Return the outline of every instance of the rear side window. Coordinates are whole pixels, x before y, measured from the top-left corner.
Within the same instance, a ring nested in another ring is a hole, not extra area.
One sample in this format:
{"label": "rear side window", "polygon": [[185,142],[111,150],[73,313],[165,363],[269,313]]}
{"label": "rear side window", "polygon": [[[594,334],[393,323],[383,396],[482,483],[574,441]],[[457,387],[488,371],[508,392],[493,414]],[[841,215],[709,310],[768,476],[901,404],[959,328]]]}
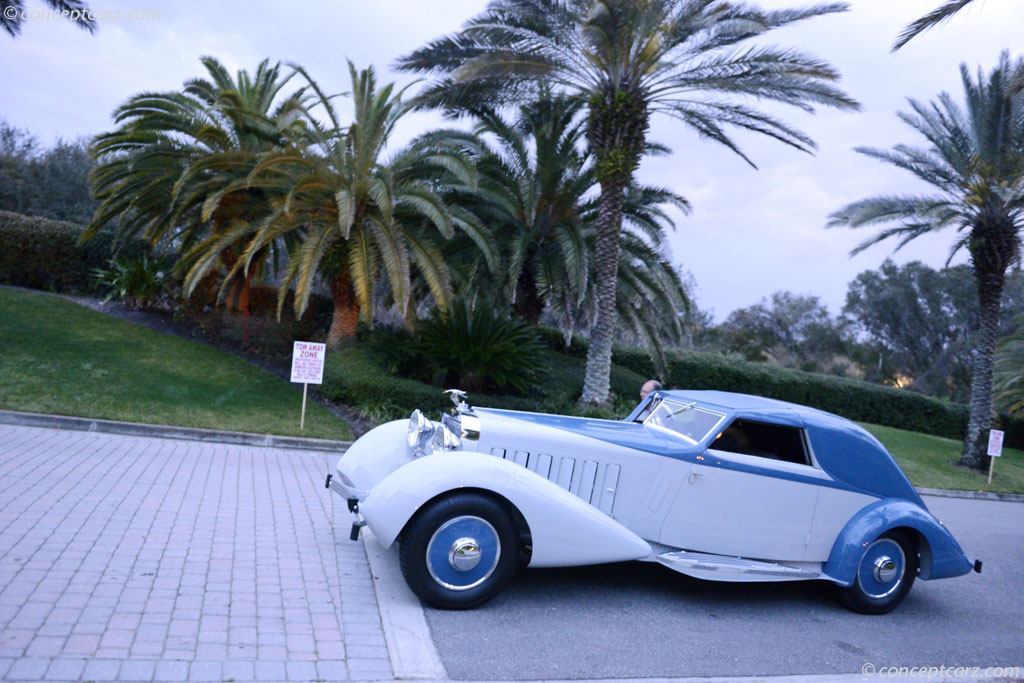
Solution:
{"label": "rear side window", "polygon": [[718,450],[806,465],[810,464],[802,431],[798,428],[741,419],[736,419],[717,437],[710,447]]}

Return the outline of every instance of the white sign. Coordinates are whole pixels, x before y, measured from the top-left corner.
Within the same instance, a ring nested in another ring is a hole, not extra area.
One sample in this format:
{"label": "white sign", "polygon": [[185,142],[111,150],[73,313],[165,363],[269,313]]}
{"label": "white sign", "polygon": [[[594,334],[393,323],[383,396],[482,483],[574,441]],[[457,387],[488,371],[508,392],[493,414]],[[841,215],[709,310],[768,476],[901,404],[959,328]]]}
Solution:
{"label": "white sign", "polygon": [[987,455],[993,457],[1001,457],[1001,452],[1003,444],[1004,432],[997,430],[990,430],[989,437]]}
{"label": "white sign", "polygon": [[322,384],[323,378],[324,363],[326,352],[326,345],[310,342],[294,341],[291,370],[291,382],[307,384]]}

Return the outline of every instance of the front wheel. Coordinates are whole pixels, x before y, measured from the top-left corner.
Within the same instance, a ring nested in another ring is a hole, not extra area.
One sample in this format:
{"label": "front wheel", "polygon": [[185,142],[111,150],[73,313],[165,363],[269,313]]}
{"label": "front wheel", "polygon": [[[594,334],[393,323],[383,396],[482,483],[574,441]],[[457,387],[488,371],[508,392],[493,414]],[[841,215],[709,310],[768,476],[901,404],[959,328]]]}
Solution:
{"label": "front wheel", "polygon": [[495,500],[479,494],[465,493],[448,496],[432,503],[417,513],[403,532],[400,547],[400,562],[404,578],[411,589],[423,602],[444,609],[469,609],[482,604],[496,595],[510,582],[517,568],[521,550],[516,527],[505,508]]}
{"label": "front wheel", "polygon": [[842,603],[851,610],[865,614],[883,614],[889,612],[899,605],[910,591],[918,572],[918,558],[916,544],[907,535],[897,532],[890,532],[881,536],[867,546],[861,558],[853,586],[839,589],[839,596]]}

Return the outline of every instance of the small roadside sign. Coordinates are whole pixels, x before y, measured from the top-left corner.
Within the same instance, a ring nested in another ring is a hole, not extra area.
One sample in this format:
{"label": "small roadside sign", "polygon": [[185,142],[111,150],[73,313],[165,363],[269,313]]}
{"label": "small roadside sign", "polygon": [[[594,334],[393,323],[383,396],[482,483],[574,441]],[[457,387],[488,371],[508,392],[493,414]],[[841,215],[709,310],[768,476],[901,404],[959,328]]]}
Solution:
{"label": "small roadside sign", "polygon": [[987,451],[987,455],[994,457],[1001,457],[1001,453],[1004,439],[1004,432],[997,430],[991,430],[989,434],[989,438]]}
{"label": "small roadside sign", "polygon": [[300,423],[300,429],[304,429],[304,420],[308,388],[308,384],[322,384],[323,378],[324,363],[326,354],[326,345],[312,342],[295,341],[293,347],[293,355],[291,369],[291,383],[303,383],[303,396]]}
{"label": "small roadside sign", "polygon": [[988,476],[988,483],[991,484],[994,467],[995,457],[1001,457],[1004,436],[1004,432],[999,430],[990,430],[987,451],[987,455],[990,456],[990,466]]}
{"label": "small roadside sign", "polygon": [[323,378],[324,361],[326,353],[326,345],[310,342],[294,341],[291,370],[291,383],[322,384]]}

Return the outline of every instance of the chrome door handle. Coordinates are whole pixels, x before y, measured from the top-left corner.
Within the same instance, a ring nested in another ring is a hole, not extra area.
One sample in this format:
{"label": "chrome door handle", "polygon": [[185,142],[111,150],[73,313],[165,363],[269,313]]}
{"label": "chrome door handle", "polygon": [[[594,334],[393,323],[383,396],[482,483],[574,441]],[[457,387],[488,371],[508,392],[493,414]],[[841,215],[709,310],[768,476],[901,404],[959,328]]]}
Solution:
{"label": "chrome door handle", "polygon": [[690,473],[688,478],[688,482],[692,484],[699,478],[703,477],[705,475],[701,472],[699,472],[694,468]]}

